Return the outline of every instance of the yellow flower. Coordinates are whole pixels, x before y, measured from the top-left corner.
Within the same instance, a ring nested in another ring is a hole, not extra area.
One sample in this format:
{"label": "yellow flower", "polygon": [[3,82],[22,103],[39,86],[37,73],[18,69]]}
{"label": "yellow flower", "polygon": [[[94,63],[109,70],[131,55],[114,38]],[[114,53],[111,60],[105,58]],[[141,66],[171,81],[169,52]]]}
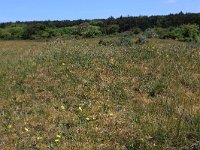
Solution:
{"label": "yellow flower", "polygon": [[91,119],[87,117],[86,120],[89,121]]}
{"label": "yellow flower", "polygon": [[80,107],[79,108],[79,109],[82,113],[82,108]]}
{"label": "yellow flower", "polygon": [[110,117],[111,116],[115,115],[113,113],[109,113]]}
{"label": "yellow flower", "polygon": [[43,138],[41,137],[37,137],[37,140],[41,140]]}
{"label": "yellow flower", "polygon": [[62,63],[63,66],[65,66],[65,63]]}
{"label": "yellow flower", "polygon": [[59,142],[60,140],[59,139],[55,139],[55,142]]}
{"label": "yellow flower", "polygon": [[29,132],[29,129],[25,127],[26,128],[24,128],[26,132]]}
{"label": "yellow flower", "polygon": [[61,108],[61,110],[65,110],[65,106],[63,105],[59,108]]}
{"label": "yellow flower", "polygon": [[112,58],[111,57],[110,62],[113,66],[115,64],[115,60]]}
{"label": "yellow flower", "polygon": [[57,134],[56,136],[57,138],[61,138],[61,135]]}
{"label": "yellow flower", "polygon": [[11,129],[12,127],[12,125],[8,125],[8,128]]}

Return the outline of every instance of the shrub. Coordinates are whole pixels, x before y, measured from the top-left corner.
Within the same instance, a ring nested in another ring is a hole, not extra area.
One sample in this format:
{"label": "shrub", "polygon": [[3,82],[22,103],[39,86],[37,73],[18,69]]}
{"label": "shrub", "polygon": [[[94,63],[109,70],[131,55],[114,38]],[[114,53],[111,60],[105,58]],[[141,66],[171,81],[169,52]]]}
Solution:
{"label": "shrub", "polygon": [[128,37],[124,36],[119,38],[118,39],[117,45],[120,46],[132,46],[133,44],[132,39]]}
{"label": "shrub", "polygon": [[108,46],[117,46],[117,43],[116,45],[117,41],[116,39],[101,39],[100,38],[99,45]]}
{"label": "shrub", "polygon": [[45,38],[49,38],[49,33],[47,31],[43,31],[41,34],[41,37],[47,39]]}
{"label": "shrub", "polygon": [[142,35],[139,35],[137,40],[136,43],[137,44],[144,44],[149,42],[149,40],[146,36]]}
{"label": "shrub", "polygon": [[167,28],[168,29],[157,28],[157,32],[160,38],[166,39],[167,38],[175,39],[181,41],[196,41],[198,40],[199,32],[199,27],[200,26],[196,25],[186,24],[188,25],[183,25],[179,27],[173,28],[175,27]]}
{"label": "shrub", "polygon": [[109,35],[110,34],[114,34],[118,33],[120,28],[119,25],[111,25],[107,27],[102,29],[102,32],[105,34]]}
{"label": "shrub", "polygon": [[150,28],[146,30],[145,31],[144,33],[147,38],[157,38],[158,36],[158,35],[155,29],[152,29]]}
{"label": "shrub", "polygon": [[56,30],[52,28],[48,28],[47,31],[49,35],[49,38],[56,37],[57,35],[57,34]]}
{"label": "shrub", "polygon": [[11,37],[11,33],[4,29],[0,29],[0,38],[5,39],[10,39]]}
{"label": "shrub", "polygon": [[66,27],[63,29],[65,34],[72,35],[78,35],[78,27],[77,26],[74,26],[70,27]]}
{"label": "shrub", "polygon": [[170,30],[170,28],[157,28],[155,29],[157,33],[159,38],[161,39],[170,38],[168,37]]}
{"label": "shrub", "polygon": [[184,36],[184,41],[196,41],[196,39],[199,33],[199,26],[197,25],[193,25],[189,24],[187,25],[183,25],[180,27],[182,32],[183,38]]}
{"label": "shrub", "polygon": [[98,44],[100,45],[107,46],[110,44],[108,40],[102,39],[100,39]]}
{"label": "shrub", "polygon": [[90,21],[90,24],[93,26],[102,26],[103,25],[103,21],[99,20],[94,20]]}
{"label": "shrub", "polygon": [[137,28],[133,28],[132,31],[134,34],[139,34],[143,31],[141,29],[136,27]]}
{"label": "shrub", "polygon": [[100,35],[101,35],[101,32],[100,27],[96,26],[93,26],[86,22],[87,23],[83,23],[78,26],[78,35],[82,36],[86,38],[93,37]]}
{"label": "shrub", "polygon": [[196,37],[196,42],[200,44],[200,35],[199,35],[197,36]]}
{"label": "shrub", "polygon": [[128,37],[133,35],[133,32],[131,31],[124,31],[126,32],[122,32],[120,35],[124,37]]}
{"label": "shrub", "polygon": [[32,24],[30,25],[29,25],[26,27],[24,32],[22,36],[23,39],[32,39],[41,38],[41,36],[43,33],[41,32],[45,31],[46,27],[45,25],[41,24]]}
{"label": "shrub", "polygon": [[92,25],[89,26],[85,29],[86,30],[81,33],[82,36],[87,38],[92,37],[94,37],[102,34],[100,30],[100,27],[96,26],[90,26]]}
{"label": "shrub", "polygon": [[9,40],[14,39],[20,39],[22,36],[24,32],[24,31],[23,27],[17,26],[15,27],[9,27],[4,29],[0,29],[0,38]]}

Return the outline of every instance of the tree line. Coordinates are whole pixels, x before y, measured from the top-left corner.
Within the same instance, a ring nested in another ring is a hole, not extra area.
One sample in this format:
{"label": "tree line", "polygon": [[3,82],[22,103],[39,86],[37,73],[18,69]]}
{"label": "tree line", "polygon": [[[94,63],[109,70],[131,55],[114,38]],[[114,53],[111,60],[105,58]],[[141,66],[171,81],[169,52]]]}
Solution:
{"label": "tree line", "polygon": [[196,34],[199,34],[200,18],[200,13],[185,13],[181,12],[177,14],[162,15],[152,16],[139,16],[135,17],[131,16],[124,17],[122,16],[118,18],[110,17],[106,19],[82,20],[77,20],[69,21],[71,20],[55,21],[41,21],[19,22],[21,21],[14,22],[0,23],[0,39],[4,39],[8,40],[15,39],[45,39],[57,37],[68,38],[72,38],[72,37],[76,38],[81,37],[85,38],[98,36],[103,35],[109,35],[121,33],[125,33],[138,34],[147,30],[152,29],[157,33],[158,33],[160,38],[171,38],[176,39],[185,40],[184,36],[188,40],[195,37],[196,39]]}

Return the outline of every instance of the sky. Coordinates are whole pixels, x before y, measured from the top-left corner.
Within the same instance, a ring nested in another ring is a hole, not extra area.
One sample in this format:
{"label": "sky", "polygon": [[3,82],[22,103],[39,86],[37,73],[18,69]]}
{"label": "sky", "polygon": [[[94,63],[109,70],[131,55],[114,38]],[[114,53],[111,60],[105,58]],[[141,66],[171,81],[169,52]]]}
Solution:
{"label": "sky", "polygon": [[126,16],[153,15],[164,15],[172,13],[178,13],[182,10],[184,13],[189,12],[195,13],[200,12],[200,0],[0,0],[0,22],[19,21],[54,20],[67,20],[86,19],[90,19],[107,18],[111,16],[115,17]]}

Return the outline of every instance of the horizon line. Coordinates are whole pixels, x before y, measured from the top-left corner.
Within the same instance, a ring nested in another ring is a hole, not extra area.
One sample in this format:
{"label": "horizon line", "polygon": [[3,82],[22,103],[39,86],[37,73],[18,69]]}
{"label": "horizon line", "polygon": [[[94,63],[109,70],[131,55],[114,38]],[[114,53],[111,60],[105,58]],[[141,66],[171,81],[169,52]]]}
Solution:
{"label": "horizon line", "polygon": [[83,20],[88,21],[97,20],[101,20],[108,19],[112,17],[115,19],[117,19],[121,17],[145,17],[160,16],[176,15],[181,13],[186,14],[200,14],[200,12],[186,12],[180,11],[176,13],[160,14],[144,15],[121,15],[117,17],[112,16],[112,15],[106,18],[89,18],[91,19],[87,18],[83,19],[84,18],[74,19],[52,19],[36,20],[25,20],[27,21],[23,20],[9,21],[1,22],[0,20],[0,24],[13,23],[19,23],[17,22],[21,23],[34,22],[42,22],[53,21],[51,22],[56,21],[74,21]]}

